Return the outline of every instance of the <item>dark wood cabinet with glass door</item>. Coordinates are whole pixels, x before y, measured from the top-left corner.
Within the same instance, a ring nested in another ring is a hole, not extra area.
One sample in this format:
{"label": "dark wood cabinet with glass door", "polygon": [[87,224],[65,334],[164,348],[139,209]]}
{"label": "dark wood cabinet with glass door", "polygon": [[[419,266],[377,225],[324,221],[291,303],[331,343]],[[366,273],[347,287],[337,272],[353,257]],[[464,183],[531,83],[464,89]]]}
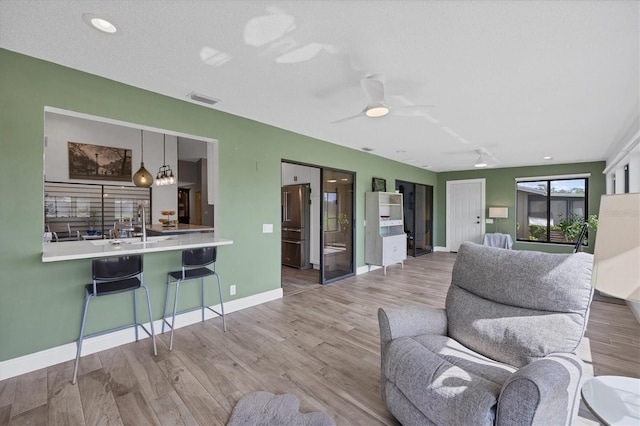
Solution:
{"label": "dark wood cabinet with glass door", "polygon": [[184,188],[178,188],[178,219],[179,223],[183,223],[187,224],[190,223],[190,210],[189,201],[190,189]]}
{"label": "dark wood cabinet with glass door", "polygon": [[407,255],[413,257],[429,253],[433,251],[433,186],[397,180],[396,181],[395,189],[404,195],[404,220],[405,232],[407,236]]}

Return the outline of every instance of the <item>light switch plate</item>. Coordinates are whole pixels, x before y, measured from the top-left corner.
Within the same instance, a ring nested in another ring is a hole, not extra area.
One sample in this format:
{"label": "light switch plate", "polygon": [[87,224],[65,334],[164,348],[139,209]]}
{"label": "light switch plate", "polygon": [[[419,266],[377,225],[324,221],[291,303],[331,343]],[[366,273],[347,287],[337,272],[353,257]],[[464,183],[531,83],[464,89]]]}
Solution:
{"label": "light switch plate", "polygon": [[494,221],[493,218],[487,218],[486,220],[485,218],[485,223],[489,224],[493,224]]}
{"label": "light switch plate", "polygon": [[263,224],[262,232],[265,233],[273,233],[273,224]]}

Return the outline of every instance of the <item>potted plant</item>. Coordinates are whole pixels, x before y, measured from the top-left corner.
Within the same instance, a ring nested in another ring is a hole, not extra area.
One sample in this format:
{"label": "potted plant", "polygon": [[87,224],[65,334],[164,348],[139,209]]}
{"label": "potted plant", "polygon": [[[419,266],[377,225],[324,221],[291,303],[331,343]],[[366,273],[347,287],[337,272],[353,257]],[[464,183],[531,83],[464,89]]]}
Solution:
{"label": "potted plant", "polygon": [[89,214],[90,215],[86,218],[86,222],[89,228],[87,231],[87,235],[95,235],[96,233],[95,226],[97,222],[98,215],[97,210],[93,209],[90,209]]}
{"label": "potted plant", "polygon": [[597,215],[590,215],[586,220],[583,216],[573,213],[566,218],[561,220],[558,226],[569,242],[575,242],[580,235],[584,224],[587,223],[589,231],[597,231],[598,221]]}
{"label": "potted plant", "polygon": [[348,217],[345,213],[341,213],[338,218],[338,222],[340,226],[340,230],[344,244],[345,243],[346,245],[347,241],[347,237],[349,230],[349,221]]}

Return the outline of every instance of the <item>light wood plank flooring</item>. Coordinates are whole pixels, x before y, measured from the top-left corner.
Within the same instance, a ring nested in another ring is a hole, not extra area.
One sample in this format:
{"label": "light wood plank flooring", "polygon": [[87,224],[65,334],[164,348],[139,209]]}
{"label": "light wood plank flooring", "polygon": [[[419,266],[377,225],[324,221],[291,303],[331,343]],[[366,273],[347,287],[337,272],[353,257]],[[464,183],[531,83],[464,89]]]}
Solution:
{"label": "light wood plank flooring", "polygon": [[[389,267],[386,277],[379,270],[325,286],[316,285],[278,300],[227,315],[227,333],[222,332],[220,317],[177,330],[173,352],[168,352],[168,335],[159,336],[158,357],[153,357],[150,339],[82,357],[77,387],[70,384],[73,362],[67,362],[0,382],[0,424],[82,425],[109,424],[143,425],[148,424],[173,424],[206,425],[225,424],[235,403],[242,395],[259,390],[281,393],[293,393],[300,399],[302,411],[325,411],[341,425],[397,424],[381,402],[379,384],[379,348],[376,308],[420,304],[443,307],[455,254],[434,253],[406,261],[404,269]],[[613,374],[640,377],[640,327],[626,306],[594,301],[585,339],[580,349],[580,356],[587,362],[589,375]],[[597,424],[587,410],[583,408],[577,423],[585,425]]]}
{"label": "light wood plank flooring", "polygon": [[315,269],[306,269],[302,270],[287,266],[282,265],[281,270],[283,295],[286,297],[300,292],[319,287],[320,277],[320,271]]}

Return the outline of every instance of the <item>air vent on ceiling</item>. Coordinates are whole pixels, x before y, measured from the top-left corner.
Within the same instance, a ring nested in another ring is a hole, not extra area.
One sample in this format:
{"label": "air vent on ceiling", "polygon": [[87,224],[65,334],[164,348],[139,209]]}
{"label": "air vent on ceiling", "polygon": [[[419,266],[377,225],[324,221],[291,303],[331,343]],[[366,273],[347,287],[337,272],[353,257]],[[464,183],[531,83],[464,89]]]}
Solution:
{"label": "air vent on ceiling", "polygon": [[196,93],[197,92],[192,92],[187,95],[191,100],[198,102],[204,103],[209,105],[213,105],[219,102],[220,100],[215,98]]}

